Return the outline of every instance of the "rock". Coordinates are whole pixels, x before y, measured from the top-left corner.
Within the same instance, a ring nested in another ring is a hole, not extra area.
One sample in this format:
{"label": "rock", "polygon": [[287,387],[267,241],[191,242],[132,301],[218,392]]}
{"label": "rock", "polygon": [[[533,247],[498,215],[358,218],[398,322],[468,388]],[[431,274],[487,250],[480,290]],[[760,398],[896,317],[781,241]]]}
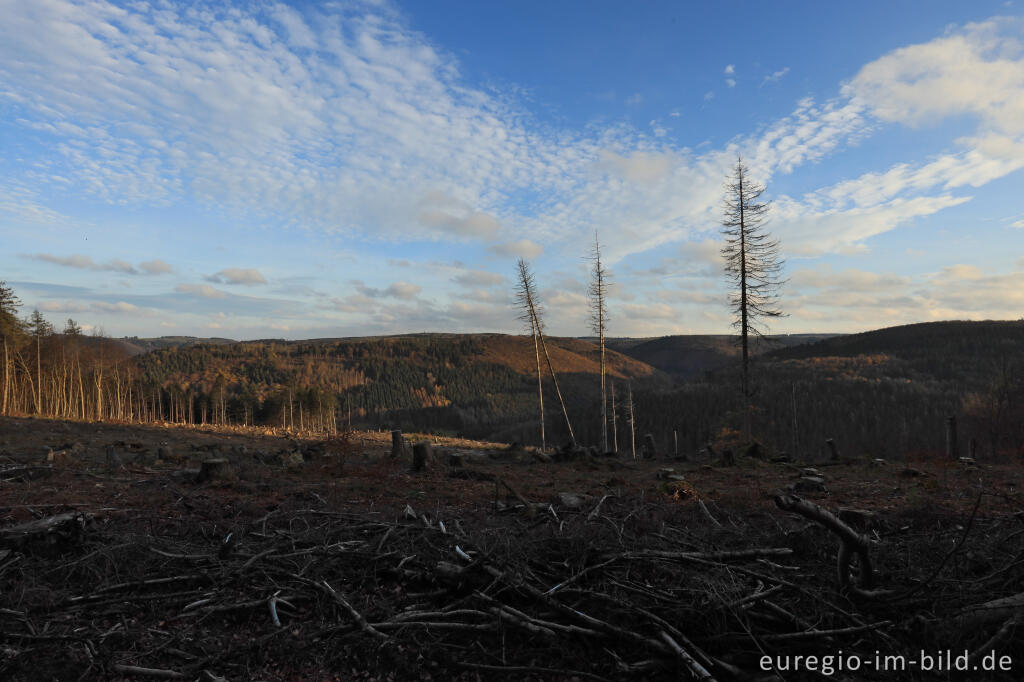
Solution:
{"label": "rock", "polygon": [[685,482],[686,480],[685,476],[678,474],[670,474],[666,480],[670,482]]}
{"label": "rock", "polygon": [[874,458],[870,464],[873,467],[878,467],[885,466],[888,464],[886,460],[881,458]]}
{"label": "rock", "polygon": [[926,473],[920,470],[909,467],[905,467],[900,473],[900,476],[905,477],[922,477],[927,475]]}
{"label": "rock", "polygon": [[463,457],[461,453],[455,452],[450,452],[447,456],[447,462],[448,466],[457,468],[461,468],[463,465]]}
{"label": "rock", "polygon": [[801,470],[802,476],[821,477],[823,478],[822,474],[816,469],[808,467]]}
{"label": "rock", "polygon": [[656,473],[656,479],[661,480],[669,480],[669,477],[675,474],[674,468],[660,468]]}
{"label": "rock", "polygon": [[157,455],[158,459],[168,462],[172,462],[177,461],[175,456],[171,448],[167,445],[161,445],[157,451]]}
{"label": "rock", "polygon": [[581,497],[572,493],[562,492],[556,496],[557,504],[566,509],[575,510],[582,508],[584,501]]}
{"label": "rock", "polygon": [[972,467],[976,466],[976,459],[969,457],[960,457],[958,460],[961,464],[967,467]]}

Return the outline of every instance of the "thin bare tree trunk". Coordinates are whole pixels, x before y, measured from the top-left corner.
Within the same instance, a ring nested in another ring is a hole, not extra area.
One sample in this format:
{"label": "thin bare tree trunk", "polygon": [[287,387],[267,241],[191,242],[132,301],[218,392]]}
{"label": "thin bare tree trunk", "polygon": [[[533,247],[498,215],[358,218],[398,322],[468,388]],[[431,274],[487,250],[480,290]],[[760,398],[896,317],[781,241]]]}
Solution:
{"label": "thin bare tree trunk", "polygon": [[8,342],[5,335],[3,340],[4,350],[4,382],[3,389],[2,412],[6,416],[8,413],[8,398],[10,378],[10,363],[8,349]]}
{"label": "thin bare tree trunk", "polygon": [[543,398],[542,381],[542,377],[538,332],[535,324],[531,323],[535,348],[535,353],[538,387],[539,409],[540,416],[541,448],[542,452],[546,451],[545,419]]}
{"label": "thin bare tree trunk", "polygon": [[611,392],[611,408],[612,414],[611,418],[612,424],[613,442],[614,452],[618,453],[617,428],[617,417],[615,397],[614,381],[610,382]]}
{"label": "thin bare tree trunk", "polygon": [[630,429],[631,451],[633,459],[636,460],[635,433],[634,405],[633,403],[631,389],[631,384],[628,384],[628,399],[629,415]]}
{"label": "thin bare tree trunk", "polygon": [[550,358],[543,333],[540,333],[540,340],[545,357],[546,361],[563,414],[572,444],[575,445],[576,441],[569,417],[567,411]]}

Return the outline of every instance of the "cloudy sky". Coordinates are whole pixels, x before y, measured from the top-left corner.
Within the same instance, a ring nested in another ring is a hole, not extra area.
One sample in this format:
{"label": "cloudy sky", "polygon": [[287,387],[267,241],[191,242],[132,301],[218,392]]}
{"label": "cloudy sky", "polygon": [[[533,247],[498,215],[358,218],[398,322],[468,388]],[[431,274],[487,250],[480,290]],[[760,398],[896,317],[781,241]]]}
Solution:
{"label": "cloudy sky", "polygon": [[430,331],[520,331],[511,303],[515,259],[531,261],[553,334],[586,335],[586,255],[596,230],[615,281],[609,334],[727,333],[730,323],[719,251],[722,183],[739,153],[768,191],[772,230],[786,259],[782,305],[789,316],[772,324],[773,332],[847,332],[933,319],[1021,318],[1024,312],[1024,17],[1021,2],[713,3],[577,1],[200,3],[87,0],[0,0],[0,279],[59,326],[67,317],[110,334],[297,338]]}

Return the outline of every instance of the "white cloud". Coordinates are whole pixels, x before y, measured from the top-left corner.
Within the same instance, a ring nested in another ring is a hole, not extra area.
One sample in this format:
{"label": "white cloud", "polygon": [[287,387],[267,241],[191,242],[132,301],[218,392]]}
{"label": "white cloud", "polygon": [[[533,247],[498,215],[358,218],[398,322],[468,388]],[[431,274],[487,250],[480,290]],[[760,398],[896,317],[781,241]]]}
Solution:
{"label": "white cloud", "polygon": [[1024,18],[1004,17],[966,26],[936,40],[899,49],[865,66],[843,89],[845,95],[863,100],[880,119],[909,124],[920,124],[959,114],[975,114],[988,129],[1006,134],[1024,134],[1024,44],[1021,40]]}
{"label": "white cloud", "polygon": [[527,259],[539,257],[544,251],[543,247],[536,243],[528,239],[521,239],[521,240],[494,245],[488,248],[491,252],[499,256],[506,257],[521,257]]}
{"label": "white cloud", "polygon": [[368,299],[393,298],[407,300],[415,299],[423,289],[418,285],[402,281],[395,282],[383,289],[366,286],[362,281],[353,282],[361,298],[349,297],[346,301],[349,306],[368,303]]}
{"label": "white cloud", "polygon": [[769,84],[778,82],[790,72],[790,67],[785,67],[766,76],[763,80],[761,84],[762,87]]}
{"label": "white cloud", "polygon": [[251,285],[266,284],[267,280],[259,270],[250,268],[227,268],[207,277],[207,281],[219,283],[242,285]]}
{"label": "white cloud", "polygon": [[227,293],[205,284],[180,284],[175,287],[175,291],[182,293],[198,296],[205,298],[223,298],[227,297]]}
{"label": "white cloud", "polygon": [[143,311],[137,306],[128,302],[120,301],[112,303],[99,301],[91,304],[91,307],[95,310],[108,313],[129,314],[136,315],[147,314],[148,311]]}
{"label": "white cloud", "polygon": [[90,257],[79,254],[63,257],[45,253],[25,255],[24,258],[46,262],[66,267],[100,271],[110,271],[131,274],[138,274],[131,264],[119,259],[115,259],[101,264],[97,263]]}
{"label": "white cloud", "polygon": [[626,98],[624,101],[627,106],[638,106],[644,103],[644,96],[640,93],[634,93]]}
{"label": "white cloud", "polygon": [[940,211],[969,201],[971,197],[958,197],[950,195],[897,198],[867,207],[855,207],[844,210],[832,208],[820,210],[784,198],[775,203],[774,232],[781,240],[783,249],[787,254],[803,256],[817,256],[828,253],[863,253],[865,240],[889,231],[916,218],[931,215]]}
{"label": "white cloud", "polygon": [[454,282],[464,287],[491,287],[506,283],[506,278],[502,275],[480,270],[470,270],[456,275],[453,279]]}
{"label": "white cloud", "polygon": [[737,82],[736,80],[731,78],[728,78],[724,80],[728,88],[733,88],[735,87]]}
{"label": "white cloud", "polygon": [[735,72],[735,66],[732,64],[730,64],[726,66],[724,70],[724,74],[729,75],[734,74]]}
{"label": "white cloud", "polygon": [[155,259],[153,260],[139,263],[139,269],[148,274],[154,275],[170,273],[174,271],[173,267],[171,265],[160,259]]}

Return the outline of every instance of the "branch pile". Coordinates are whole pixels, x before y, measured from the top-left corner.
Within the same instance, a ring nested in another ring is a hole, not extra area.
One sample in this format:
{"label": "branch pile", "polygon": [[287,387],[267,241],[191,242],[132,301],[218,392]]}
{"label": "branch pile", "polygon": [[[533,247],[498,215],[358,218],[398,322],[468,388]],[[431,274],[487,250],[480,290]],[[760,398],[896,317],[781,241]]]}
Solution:
{"label": "branch pile", "polygon": [[738,520],[719,508],[713,525],[705,505],[611,497],[576,512],[548,507],[531,515],[480,513],[469,518],[443,518],[407,507],[401,512],[340,511],[327,508],[278,508],[246,520],[150,516],[136,510],[106,510],[86,525],[82,514],[59,517],[84,531],[60,557],[12,548],[0,552],[0,676],[4,679],[367,679],[390,672],[396,679],[619,679],[714,680],[777,679],[759,666],[764,655],[912,653],[923,647],[973,646],[972,652],[1020,644],[1024,599],[1007,589],[1024,578],[1024,536],[1016,518],[971,519],[975,534],[922,517],[888,530],[856,531],[830,513],[793,497],[777,503],[797,515],[762,512]]}

